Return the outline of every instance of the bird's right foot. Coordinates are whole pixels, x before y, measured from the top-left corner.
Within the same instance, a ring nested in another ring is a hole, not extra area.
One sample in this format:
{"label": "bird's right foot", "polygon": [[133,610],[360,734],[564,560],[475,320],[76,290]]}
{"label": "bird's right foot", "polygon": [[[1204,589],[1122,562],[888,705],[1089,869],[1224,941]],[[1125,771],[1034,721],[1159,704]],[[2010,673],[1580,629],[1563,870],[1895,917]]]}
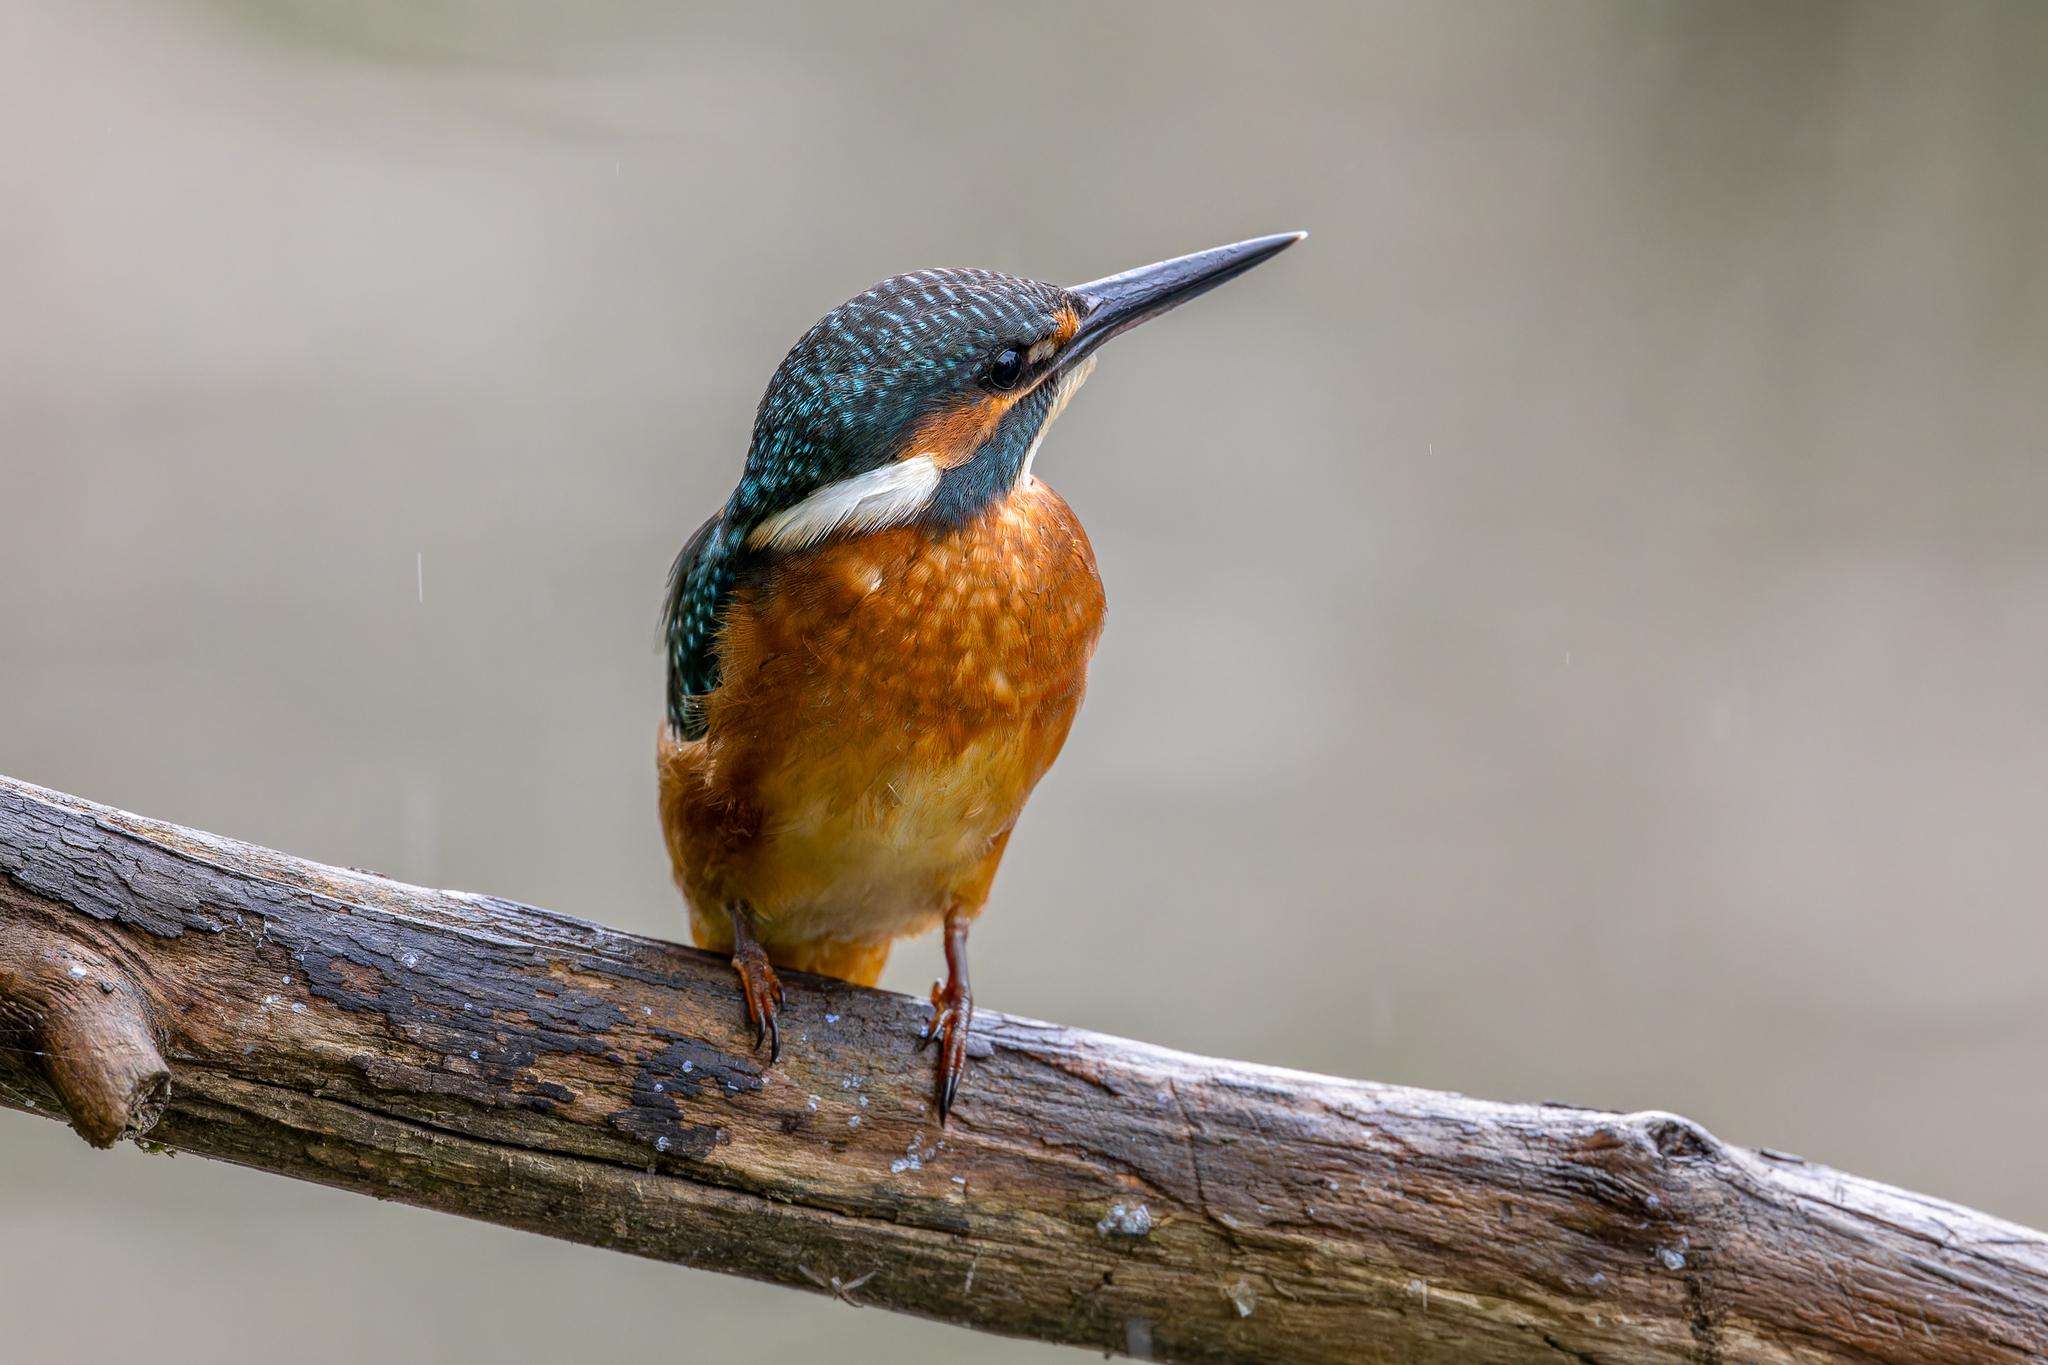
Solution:
{"label": "bird's right foot", "polygon": [[935,983],[932,994],[933,1016],[919,1044],[919,1050],[936,1040],[940,1048],[936,1096],[939,1121],[942,1128],[955,1103],[967,1060],[967,1042],[975,1008],[967,966],[966,945],[969,920],[954,914],[946,919],[946,956],[949,977],[943,987]]}
{"label": "bird's right foot", "polygon": [[777,1012],[783,998],[779,980],[766,953],[754,931],[751,912],[742,904],[727,907],[734,927],[735,947],[732,960],[740,979],[749,1020],[754,1026],[756,1051],[766,1037],[771,1043],[771,1065],[779,1060],[780,1041]]}

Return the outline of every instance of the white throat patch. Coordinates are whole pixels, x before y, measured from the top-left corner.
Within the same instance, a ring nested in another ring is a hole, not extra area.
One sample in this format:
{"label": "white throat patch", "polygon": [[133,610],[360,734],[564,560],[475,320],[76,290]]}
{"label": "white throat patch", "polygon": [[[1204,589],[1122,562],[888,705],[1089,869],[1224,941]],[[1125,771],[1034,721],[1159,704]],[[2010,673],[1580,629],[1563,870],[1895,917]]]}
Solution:
{"label": "white throat patch", "polygon": [[1032,477],[1032,468],[1035,457],[1050,428],[1072,397],[1092,373],[1098,356],[1091,354],[1079,365],[1059,377],[1051,405],[1022,462],[1017,483],[1022,484]]}

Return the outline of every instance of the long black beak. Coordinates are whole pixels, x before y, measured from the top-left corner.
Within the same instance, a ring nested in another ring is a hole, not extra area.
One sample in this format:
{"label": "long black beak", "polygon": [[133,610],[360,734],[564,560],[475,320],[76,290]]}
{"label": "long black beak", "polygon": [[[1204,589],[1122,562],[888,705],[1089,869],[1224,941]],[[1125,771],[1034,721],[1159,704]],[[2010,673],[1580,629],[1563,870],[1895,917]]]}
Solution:
{"label": "long black beak", "polygon": [[1067,291],[1082,301],[1085,313],[1074,335],[1062,351],[1059,362],[1061,369],[1079,360],[1112,337],[1176,307],[1248,271],[1304,238],[1308,234],[1296,231],[1260,237],[1149,265],[1074,287]]}

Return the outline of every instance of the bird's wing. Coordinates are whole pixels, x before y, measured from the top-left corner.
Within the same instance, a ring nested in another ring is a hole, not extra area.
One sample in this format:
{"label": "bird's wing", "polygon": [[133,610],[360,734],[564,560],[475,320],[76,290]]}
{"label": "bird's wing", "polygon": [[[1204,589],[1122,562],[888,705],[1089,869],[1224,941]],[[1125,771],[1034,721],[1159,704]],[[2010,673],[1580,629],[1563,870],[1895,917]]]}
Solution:
{"label": "bird's wing", "polygon": [[700,739],[706,733],[701,700],[719,684],[717,645],[718,613],[733,585],[734,576],[727,552],[728,537],[723,534],[724,513],[714,514],[688,539],[671,572],[665,624],[668,718],[675,731],[684,740]]}

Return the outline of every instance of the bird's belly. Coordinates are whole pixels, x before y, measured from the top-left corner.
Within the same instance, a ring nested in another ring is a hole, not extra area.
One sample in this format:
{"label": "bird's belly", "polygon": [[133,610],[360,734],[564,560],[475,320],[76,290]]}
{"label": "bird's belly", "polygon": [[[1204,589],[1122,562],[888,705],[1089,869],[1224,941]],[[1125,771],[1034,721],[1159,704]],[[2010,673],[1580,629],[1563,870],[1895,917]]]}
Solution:
{"label": "bird's belly", "polygon": [[1104,604],[1091,552],[1075,517],[1049,488],[1027,479],[1027,486],[958,531],[937,538],[908,527],[836,542],[785,559],[738,592],[726,618],[721,684],[706,703],[707,737],[664,760],[664,814],[679,875],[697,922],[715,933],[719,907],[740,899],[754,909],[765,943],[878,942],[921,931],[948,912],[978,910],[1008,832],[1036,783],[1058,753],[1081,699]]}
{"label": "bird's belly", "polygon": [[799,773],[766,794],[770,813],[763,852],[770,869],[759,880],[782,891],[764,906],[771,938],[796,943],[825,939],[880,941],[923,932],[958,902],[960,892],[1021,812],[1033,775],[1032,738],[1021,726],[983,736],[947,761],[902,762],[889,755],[845,755],[870,774],[853,799],[847,786],[807,783]]}

